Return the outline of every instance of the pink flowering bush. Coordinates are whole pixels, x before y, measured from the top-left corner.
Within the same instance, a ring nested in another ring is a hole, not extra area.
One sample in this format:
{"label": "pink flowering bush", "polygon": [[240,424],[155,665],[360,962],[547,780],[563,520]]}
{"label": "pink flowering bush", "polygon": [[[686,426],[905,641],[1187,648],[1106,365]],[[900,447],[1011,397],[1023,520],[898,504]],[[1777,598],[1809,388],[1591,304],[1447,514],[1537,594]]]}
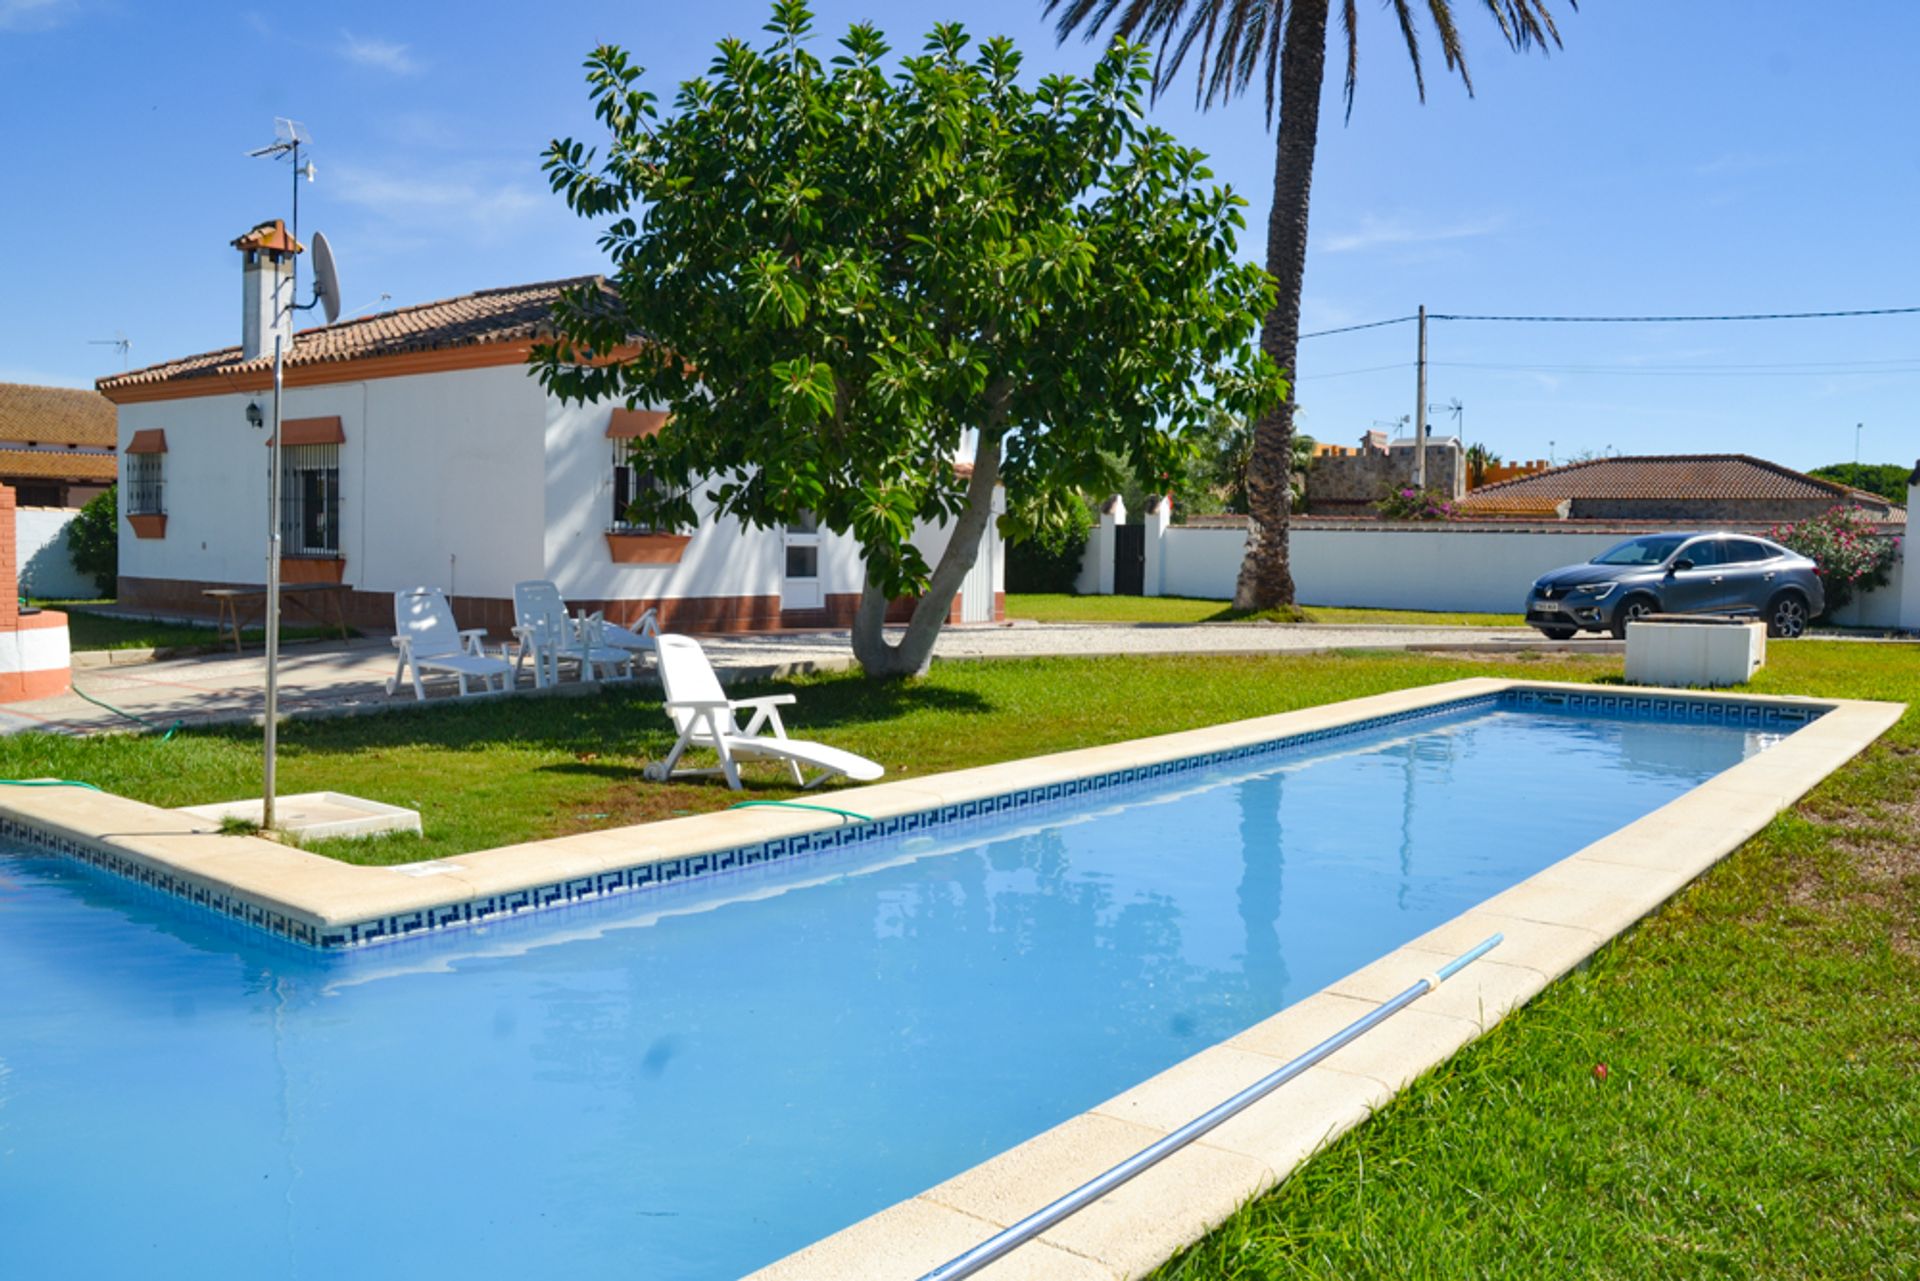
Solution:
{"label": "pink flowering bush", "polygon": [[1439,521],[1454,519],[1458,513],[1454,505],[1440,491],[1433,489],[1423,490],[1409,486],[1400,488],[1375,504],[1375,509],[1384,520]]}
{"label": "pink flowering bush", "polygon": [[1899,551],[1900,539],[1879,533],[1872,517],[1858,507],[1836,506],[1825,513],[1796,523],[1775,526],[1768,531],[1769,538],[1813,560],[1825,589],[1827,613],[1832,613],[1858,594],[1886,584]]}

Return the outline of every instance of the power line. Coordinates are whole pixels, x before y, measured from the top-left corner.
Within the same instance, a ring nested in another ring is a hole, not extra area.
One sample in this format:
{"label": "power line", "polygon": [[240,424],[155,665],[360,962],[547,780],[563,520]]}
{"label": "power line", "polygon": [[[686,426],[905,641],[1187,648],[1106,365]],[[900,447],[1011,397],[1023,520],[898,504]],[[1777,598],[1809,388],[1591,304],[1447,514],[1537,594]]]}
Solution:
{"label": "power line", "polygon": [[1607,316],[1448,314],[1430,313],[1429,320],[1525,323],[1596,323],[1603,324],[1773,321],[1920,314],[1920,306],[1911,307],[1839,310],[1825,311],[1696,315],[1641,315]]}
{"label": "power line", "polygon": [[[1428,313],[1429,321],[1572,324],[1627,324],[1779,321],[1912,315],[1920,314],[1920,306],[1885,308],[1869,308],[1795,312],[1653,315],[1557,315]],[[1411,322],[1418,317],[1409,315],[1300,334],[1302,340]]]}
{"label": "power line", "polygon": [[1297,336],[1300,340],[1370,329],[1414,321],[1417,317],[1413,314],[1389,319],[1374,321],[1304,333]]}
{"label": "power line", "polygon": [[1798,366],[1771,367],[1763,365],[1682,365],[1654,366],[1623,364],[1531,364],[1484,362],[1432,361],[1433,366],[1492,371],[1585,374],[1637,377],[1825,377],[1920,374],[1920,359],[1908,358],[1903,360],[1884,362],[1852,362],[1808,363]]}
{"label": "power line", "polygon": [[1394,363],[1320,373],[1311,373],[1300,375],[1292,381],[1306,381],[1318,379],[1335,378],[1400,369],[1410,368],[1414,362],[1403,361]]}

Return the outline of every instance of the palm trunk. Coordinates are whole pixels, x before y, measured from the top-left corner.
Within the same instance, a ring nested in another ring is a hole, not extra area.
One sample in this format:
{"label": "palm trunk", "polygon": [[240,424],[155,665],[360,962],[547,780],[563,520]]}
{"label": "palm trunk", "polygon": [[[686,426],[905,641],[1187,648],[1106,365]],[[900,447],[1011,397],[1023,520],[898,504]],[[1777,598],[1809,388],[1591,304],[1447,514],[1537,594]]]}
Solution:
{"label": "palm trunk", "polygon": [[[1326,50],[1329,0],[1294,0],[1288,7],[1280,67],[1280,117],[1277,125],[1274,189],[1268,229],[1267,269],[1277,280],[1276,303],[1263,322],[1261,348],[1292,378],[1295,373],[1311,187]],[[1237,609],[1261,609],[1293,603],[1295,593],[1288,547],[1294,400],[1292,394],[1257,423],[1246,483],[1249,509],[1249,543],[1238,578],[1234,604]]]}
{"label": "palm trunk", "polygon": [[947,545],[931,575],[927,591],[916,604],[905,633],[897,644],[888,644],[884,632],[889,596],[869,579],[864,585],[851,636],[855,658],[869,676],[893,679],[924,675],[929,668],[933,646],[950,612],[952,600],[977,560],[980,542],[992,517],[993,493],[998,483],[1001,453],[998,434],[983,429],[975,454],[966,505],[952,527]]}

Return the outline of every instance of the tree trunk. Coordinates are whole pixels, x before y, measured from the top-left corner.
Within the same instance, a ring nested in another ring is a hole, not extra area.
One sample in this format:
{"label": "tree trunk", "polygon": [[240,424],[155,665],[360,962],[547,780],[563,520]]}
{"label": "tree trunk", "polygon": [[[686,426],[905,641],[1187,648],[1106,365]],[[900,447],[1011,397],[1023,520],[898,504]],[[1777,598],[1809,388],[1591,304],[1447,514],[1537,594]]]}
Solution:
{"label": "tree trunk", "polygon": [[[1262,324],[1261,347],[1292,379],[1295,374],[1312,177],[1326,52],[1329,0],[1295,0],[1289,5],[1280,66],[1280,114],[1277,126],[1273,200],[1269,220],[1266,268],[1276,278],[1277,300]],[[1246,483],[1249,509],[1249,538],[1233,601],[1237,609],[1261,609],[1293,603],[1295,593],[1288,548],[1294,396],[1290,395],[1257,423]]]}
{"label": "tree trunk", "polygon": [[979,544],[993,515],[992,501],[1000,470],[1000,447],[998,430],[981,430],[965,505],[953,526],[945,549],[933,570],[927,591],[917,602],[903,638],[896,644],[887,643],[884,629],[889,597],[869,579],[865,581],[852,632],[853,653],[867,675],[891,679],[924,675],[929,668],[934,643],[950,612],[951,602],[977,560]]}

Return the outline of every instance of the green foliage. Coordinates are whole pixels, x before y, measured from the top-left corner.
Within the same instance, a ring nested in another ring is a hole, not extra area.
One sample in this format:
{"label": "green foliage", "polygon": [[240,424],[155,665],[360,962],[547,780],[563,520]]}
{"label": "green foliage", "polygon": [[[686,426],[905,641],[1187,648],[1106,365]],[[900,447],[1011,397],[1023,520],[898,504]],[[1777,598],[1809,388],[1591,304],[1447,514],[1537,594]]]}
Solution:
{"label": "green foliage", "polygon": [[110,598],[116,594],[118,537],[117,486],[111,486],[86,504],[68,527],[67,538],[70,555],[77,570],[93,578],[101,595]]}
{"label": "green foliage", "polygon": [[1071,593],[1080,570],[1089,536],[1096,519],[1088,504],[1070,494],[1060,517],[1040,523],[1033,535],[1008,542],[1005,561],[1006,589],[1010,592]]}
{"label": "green foliage", "polygon": [[1373,506],[1383,519],[1406,521],[1441,521],[1453,519],[1456,513],[1453,503],[1443,492],[1431,488],[1423,490],[1412,486],[1406,486],[1392,492]]}
{"label": "green foliage", "polygon": [[1476,442],[1467,446],[1465,458],[1471,476],[1472,486],[1477,487],[1485,483],[1484,477],[1487,470],[1501,465],[1503,461],[1501,456],[1484,444]]}
{"label": "green foliage", "polygon": [[1807,474],[1882,496],[1904,506],[1908,495],[1908,480],[1912,469],[1904,465],[1890,464],[1839,463],[1813,469]]}
{"label": "green foliage", "polygon": [[[603,45],[586,62],[590,99],[609,136],[604,155],[572,139],[551,143],[544,162],[552,186],[576,213],[602,223],[611,284],[572,292],[555,311],[556,337],[533,356],[542,383],[566,400],[612,400],[670,408],[669,426],[636,446],[636,462],[664,483],[635,506],[646,523],[684,528],[695,520],[694,498],[757,527],[789,523],[804,509],[861,545],[870,583],[892,595],[925,591],[932,570],[907,540],[915,524],[979,511],[998,473],[1012,504],[1048,520],[1066,518],[1066,496],[1090,485],[1098,447],[1122,453],[1141,484],[1160,489],[1184,476],[1192,454],[1184,435],[1219,406],[1248,417],[1280,398],[1285,383],[1251,341],[1273,294],[1269,277],[1236,254],[1244,201],[1211,180],[1203,156],[1144,123],[1149,53],[1116,42],[1086,76],[1052,75],[1023,86],[1020,55],[1005,38],[973,45],[958,24],[943,24],[889,75],[887,44],[873,25],[852,26],[828,64],[809,51],[812,17],[802,0],[778,0],[765,47],[723,40],[707,76],[682,83],[666,116],[625,50]],[[972,483],[954,465],[971,432],[979,439]]]}
{"label": "green foliage", "polygon": [[1874,519],[1860,508],[1837,505],[1821,515],[1795,523],[1772,527],[1767,536],[1813,560],[1825,591],[1826,614],[1831,614],[1861,593],[1887,584],[1902,540],[1878,532]]}

